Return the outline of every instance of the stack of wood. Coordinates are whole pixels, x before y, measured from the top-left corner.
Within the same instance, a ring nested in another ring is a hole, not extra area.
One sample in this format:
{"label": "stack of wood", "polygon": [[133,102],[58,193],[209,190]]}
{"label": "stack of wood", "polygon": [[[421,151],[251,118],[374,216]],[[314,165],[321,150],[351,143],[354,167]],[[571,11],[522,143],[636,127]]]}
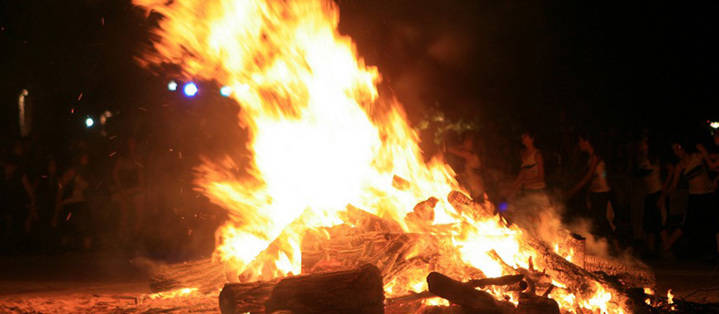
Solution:
{"label": "stack of wood", "polygon": [[[422,271],[426,274],[429,291],[388,299],[386,305],[389,309],[404,304],[421,302],[423,298],[440,296],[452,303],[452,307],[467,312],[507,313],[511,312],[532,313],[554,313],[558,305],[548,297],[554,279],[566,285],[566,290],[581,299],[591,298],[596,291],[597,283],[613,295],[612,301],[623,308],[630,300],[625,291],[625,282],[617,282],[599,273],[612,269],[611,265],[584,255],[584,244],[580,238],[567,239],[561,244],[573,247],[575,254],[572,263],[561,257],[546,243],[525,233],[522,249],[536,252],[536,261],[530,261],[529,270],[508,265],[497,253],[492,256],[504,269],[504,273],[517,274],[510,278],[486,278],[478,269],[458,269],[457,256],[449,256],[442,249],[443,237],[442,226],[433,226],[429,223],[438,200],[431,198],[419,203],[405,219],[408,224],[426,225],[432,232],[419,234],[407,233],[393,220],[385,219],[353,207],[348,208],[345,220],[347,224],[319,230],[309,231],[304,236],[302,246],[302,273],[310,275],[286,278],[280,281],[226,284],[220,296],[220,306],[223,313],[260,313],[276,311],[290,311],[294,313],[339,313],[343,312],[382,313],[385,307],[383,284],[406,276],[408,272]],[[165,268],[153,283],[154,290],[187,287],[197,287],[200,282],[214,286],[226,279],[221,265],[213,264],[208,260],[188,265]],[[446,198],[459,212],[479,217],[496,214],[489,208],[475,203],[464,194],[454,190]],[[486,292],[474,288],[500,284],[505,290],[519,293],[519,307],[514,306]],[[464,282],[455,280],[444,274],[480,279]],[[636,268],[616,268],[614,273],[636,272]],[[652,272],[647,272],[645,283],[653,280]],[[401,187],[407,185],[399,179],[395,184]]]}

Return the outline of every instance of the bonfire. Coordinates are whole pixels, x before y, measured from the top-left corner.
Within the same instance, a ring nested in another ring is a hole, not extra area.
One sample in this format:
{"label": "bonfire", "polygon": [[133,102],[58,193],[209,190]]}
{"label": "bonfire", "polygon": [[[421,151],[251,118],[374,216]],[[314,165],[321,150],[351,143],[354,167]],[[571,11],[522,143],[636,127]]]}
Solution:
{"label": "bonfire", "polygon": [[581,312],[624,313],[644,304],[645,294],[635,299],[628,288],[652,286],[654,276],[640,264],[586,254],[584,240],[554,222],[550,233],[522,227],[499,214],[488,202],[475,202],[456,180],[452,168],[438,155],[426,161],[420,150],[418,134],[409,124],[403,107],[390,95],[380,95],[377,87],[381,80],[380,70],[363,62],[350,38],[338,32],[339,10],[334,3],[320,0],[292,1],[234,0],[133,0],[136,5],[161,15],[152,51],[138,58],[145,65],[177,64],[187,78],[213,81],[231,88],[231,96],[239,108],[238,125],[249,133],[249,142],[238,140],[235,145],[246,145],[251,155],[248,162],[237,156],[204,160],[197,168],[196,185],[211,201],[228,211],[230,219],[216,232],[216,249],[212,259],[165,269],[152,284],[156,290],[176,290],[185,293],[215,293],[224,286],[219,302],[223,312],[268,312],[284,310],[298,312],[421,312],[431,308],[496,312]]}

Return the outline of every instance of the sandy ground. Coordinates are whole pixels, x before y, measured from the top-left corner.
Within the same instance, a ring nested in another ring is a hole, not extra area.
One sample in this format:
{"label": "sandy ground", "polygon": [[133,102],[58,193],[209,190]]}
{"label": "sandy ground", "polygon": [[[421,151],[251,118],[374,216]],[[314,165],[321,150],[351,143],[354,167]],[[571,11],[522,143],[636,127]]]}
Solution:
{"label": "sandy ground", "polygon": [[[87,254],[71,254],[58,256],[0,257],[0,269],[4,269],[0,277],[0,313],[214,313],[219,312],[217,304],[217,292],[206,295],[194,293],[185,296],[164,298],[160,296],[153,299],[147,283],[146,275],[133,265],[129,257],[106,252]],[[657,293],[665,295],[667,290],[671,289],[676,298],[702,303],[709,302],[719,302],[719,266],[693,262],[656,262],[652,264],[657,274]]]}
{"label": "sandy ground", "polygon": [[214,313],[219,312],[217,304],[217,292],[207,295],[195,292],[184,296],[170,297],[163,295],[153,295],[148,286],[147,276],[131,263],[131,259],[121,254],[104,252],[88,254],[71,254],[59,256],[7,257],[0,258],[0,268],[4,270],[0,278],[0,313],[189,313]]}

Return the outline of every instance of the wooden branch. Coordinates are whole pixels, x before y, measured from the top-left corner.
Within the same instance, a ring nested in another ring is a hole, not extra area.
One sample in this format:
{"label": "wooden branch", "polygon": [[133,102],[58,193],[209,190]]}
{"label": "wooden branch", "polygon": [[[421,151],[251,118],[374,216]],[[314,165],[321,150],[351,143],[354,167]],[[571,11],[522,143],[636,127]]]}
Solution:
{"label": "wooden branch", "polygon": [[482,288],[489,285],[502,286],[510,285],[521,282],[524,278],[524,275],[520,274],[518,275],[510,275],[493,278],[476,279],[468,281],[466,284],[472,287],[478,287]]}

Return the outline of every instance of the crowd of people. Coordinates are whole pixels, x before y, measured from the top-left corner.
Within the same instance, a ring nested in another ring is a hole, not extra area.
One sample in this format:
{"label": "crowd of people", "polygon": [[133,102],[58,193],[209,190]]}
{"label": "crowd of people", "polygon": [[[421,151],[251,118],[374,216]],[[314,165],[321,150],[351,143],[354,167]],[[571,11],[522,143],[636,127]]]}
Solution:
{"label": "crowd of people", "polygon": [[[719,204],[717,200],[719,173],[719,131],[713,135],[669,138],[645,130],[639,134],[624,136],[573,132],[559,140],[546,141],[532,132],[522,132],[511,145],[512,138],[465,132],[441,147],[450,165],[456,168],[460,182],[476,200],[492,202],[509,216],[520,211],[541,211],[545,205],[518,201],[524,199],[546,199],[563,207],[562,218],[568,225],[577,220],[591,221],[590,234],[607,239],[616,250],[633,247],[648,257],[677,256],[699,257],[716,260],[719,250]],[[114,247],[133,250],[155,246],[149,250],[178,251],[192,241],[200,242],[211,250],[213,231],[224,217],[214,216],[208,221],[200,222],[201,212],[213,206],[206,200],[201,200],[192,188],[192,161],[185,161],[185,166],[172,166],[183,156],[169,158],[163,154],[176,154],[172,150],[148,149],[138,152],[137,142],[131,137],[115,141],[114,147],[102,148],[79,141],[60,152],[42,150],[27,141],[19,140],[7,145],[0,160],[3,166],[0,187],[2,253],[11,254],[30,252],[60,252]],[[194,230],[203,229],[208,238],[192,238]],[[91,153],[90,146],[99,153]]]}
{"label": "crowd of people", "polygon": [[[489,176],[498,162],[486,166],[481,162],[498,158],[490,153],[494,148],[481,142],[481,137],[468,133],[460,136],[457,144],[446,147],[445,151],[456,158],[454,163],[459,179],[476,200],[487,199],[501,210],[509,209],[506,215],[511,216],[523,211],[538,211],[546,209],[548,203],[537,204],[537,196],[562,206],[562,219],[568,224],[581,219],[590,222],[589,233],[594,237],[606,239],[615,253],[630,247],[648,258],[674,258],[678,256],[716,262],[719,255],[719,209],[717,181],[719,181],[719,131],[710,136],[687,136],[672,138],[655,135],[645,130],[634,137],[598,139],[591,134],[574,132],[574,144],[542,151],[535,144],[535,134],[525,131],[518,139],[522,147],[516,157],[507,156],[506,160],[514,160],[516,165],[505,170],[506,176]],[[547,155],[551,161],[544,162]],[[521,200],[532,199],[531,203]]]}
{"label": "crowd of people", "polygon": [[[0,242],[2,254],[55,254],[77,251],[90,251],[108,249],[126,250],[129,254],[157,255],[182,253],[182,246],[192,246],[192,230],[207,229],[210,239],[196,240],[209,242],[208,247],[213,244],[211,231],[216,225],[199,226],[197,212],[187,208],[198,203],[186,202],[185,208],[172,199],[181,198],[181,193],[171,193],[173,188],[182,190],[182,183],[178,180],[167,180],[174,175],[168,167],[168,159],[150,161],[147,152],[138,152],[136,139],[130,137],[118,141],[113,147],[103,147],[94,143],[92,149],[87,142],[77,141],[61,150],[50,151],[44,146],[34,145],[28,140],[16,140],[4,151],[0,160],[3,166],[0,184],[0,203],[2,207],[0,218]],[[153,189],[151,185],[162,185],[163,189]],[[174,171],[175,177],[181,177],[181,171]],[[153,180],[146,180],[146,175],[153,175]],[[197,207],[208,207],[202,201]],[[156,221],[163,221],[168,224],[158,225]]]}

